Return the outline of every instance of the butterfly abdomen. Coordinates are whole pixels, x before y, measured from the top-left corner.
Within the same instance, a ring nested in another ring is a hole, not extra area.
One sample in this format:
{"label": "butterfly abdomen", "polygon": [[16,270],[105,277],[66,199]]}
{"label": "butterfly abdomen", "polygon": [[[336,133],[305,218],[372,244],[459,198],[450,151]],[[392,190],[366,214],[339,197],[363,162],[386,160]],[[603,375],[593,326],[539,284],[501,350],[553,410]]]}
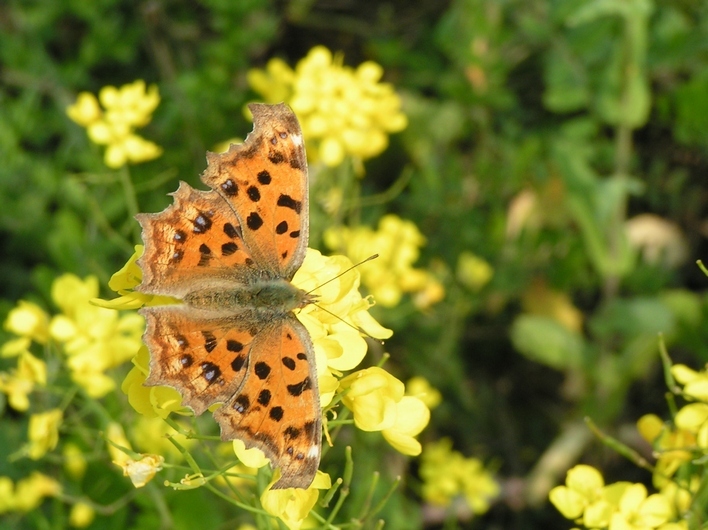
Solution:
{"label": "butterfly abdomen", "polygon": [[277,279],[276,280],[260,281],[252,284],[235,286],[231,288],[218,287],[197,289],[187,294],[184,298],[184,303],[195,308],[213,311],[226,312],[262,311],[275,314],[286,313],[310,303],[311,299],[306,293],[285,280]]}

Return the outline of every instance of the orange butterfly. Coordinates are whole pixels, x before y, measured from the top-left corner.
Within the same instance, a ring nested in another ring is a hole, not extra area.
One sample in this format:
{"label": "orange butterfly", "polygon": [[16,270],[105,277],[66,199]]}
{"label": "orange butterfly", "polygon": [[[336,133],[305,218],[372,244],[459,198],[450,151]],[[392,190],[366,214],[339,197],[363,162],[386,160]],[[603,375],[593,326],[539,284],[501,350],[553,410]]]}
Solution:
{"label": "orange butterfly", "polygon": [[183,395],[183,404],[199,415],[216,402],[224,404],[214,412],[223,440],[240,439],[249,447],[259,448],[282,473],[273,488],[308,488],[317,472],[321,453],[321,413],[314,349],[308,332],[291,311],[313,302],[313,297],[289,283],[305,258],[308,241],[308,174],[302,132],[293,111],[285,105],[250,104],[255,128],[242,145],[232,145],[225,154],[207,153],[208,166],[200,179],[212,189],[200,192],[182,181],[174,195],[174,203],[159,213],[137,215],[146,249],[138,262],[144,274],[139,292],[177,297],[183,304],[142,308],[147,324],[144,340],[151,352],[150,371],[146,386],[171,386]]}

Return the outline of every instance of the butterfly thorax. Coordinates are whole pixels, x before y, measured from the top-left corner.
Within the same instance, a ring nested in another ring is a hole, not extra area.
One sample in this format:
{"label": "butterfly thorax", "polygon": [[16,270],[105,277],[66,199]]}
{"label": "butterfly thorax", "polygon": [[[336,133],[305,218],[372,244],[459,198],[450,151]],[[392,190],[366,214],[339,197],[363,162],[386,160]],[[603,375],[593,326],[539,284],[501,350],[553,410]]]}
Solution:
{"label": "butterfly thorax", "polygon": [[249,284],[230,287],[206,287],[194,290],[185,296],[183,302],[188,305],[200,309],[217,311],[240,312],[252,310],[276,314],[288,312],[305,306],[313,302],[313,296],[306,293],[282,278],[273,280],[264,280]]}

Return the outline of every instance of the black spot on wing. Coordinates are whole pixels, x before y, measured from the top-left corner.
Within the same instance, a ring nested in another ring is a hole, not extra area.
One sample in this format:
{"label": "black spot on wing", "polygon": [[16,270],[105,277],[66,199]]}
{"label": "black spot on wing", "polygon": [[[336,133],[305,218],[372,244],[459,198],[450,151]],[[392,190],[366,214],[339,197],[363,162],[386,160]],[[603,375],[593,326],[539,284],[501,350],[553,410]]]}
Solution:
{"label": "black spot on wing", "polygon": [[271,397],[271,393],[269,390],[265,389],[260,392],[257,400],[260,405],[266,406],[270,403]]}
{"label": "black spot on wing", "polygon": [[301,432],[300,429],[297,428],[293,426],[288,426],[284,431],[284,435],[287,439],[292,440],[293,440],[300,436]]}
{"label": "black spot on wing", "polygon": [[249,197],[251,201],[256,202],[260,201],[261,196],[258,188],[254,186],[250,186],[247,190],[247,194]]}
{"label": "black spot on wing", "polygon": [[193,358],[191,355],[185,354],[180,357],[179,361],[183,368],[187,368],[193,365]]}
{"label": "black spot on wing", "polygon": [[217,341],[213,333],[206,331],[201,331],[205,342],[204,346],[207,352],[207,353],[211,353],[215,349],[217,345]]}
{"label": "black spot on wing", "polygon": [[268,153],[268,158],[273,164],[277,165],[282,163],[286,160],[284,156],[281,152],[277,151],[272,151]]}
{"label": "black spot on wing", "polygon": [[289,394],[294,397],[298,397],[306,390],[311,389],[311,382],[309,377],[307,377],[299,383],[291,385],[287,385],[287,389]]}
{"label": "black spot on wing", "polygon": [[210,362],[203,362],[201,365],[202,370],[202,374],[209,384],[213,384],[221,376],[221,372],[217,365]]}
{"label": "black spot on wing", "polygon": [[223,227],[224,233],[229,237],[233,239],[237,238],[241,238],[241,235],[240,230],[235,227],[230,223],[225,223]]}
{"label": "black spot on wing", "polygon": [[233,254],[238,251],[239,248],[237,244],[233,242],[227,242],[229,243],[222,244],[221,248],[222,254],[222,256],[228,256]]}
{"label": "black spot on wing", "polygon": [[192,220],[193,226],[193,232],[198,233],[205,233],[212,227],[212,222],[210,216],[204,212],[199,212],[196,218]]}
{"label": "black spot on wing", "polygon": [[259,379],[263,380],[267,378],[270,373],[271,369],[269,365],[264,362],[259,362],[255,364],[254,370]]}
{"label": "black spot on wing", "polygon": [[245,355],[237,355],[239,356],[235,357],[231,363],[231,368],[236,372],[240,371],[245,363],[246,359]]}
{"label": "black spot on wing", "polygon": [[228,351],[234,352],[236,353],[242,351],[244,346],[242,343],[236,340],[230,339],[231,340],[227,340],[226,346]]}
{"label": "black spot on wing", "polygon": [[302,202],[294,199],[288,195],[284,194],[281,194],[278,199],[277,204],[279,206],[289,208],[295,210],[298,215],[301,211],[302,206]]}
{"label": "black spot on wing", "polygon": [[200,255],[200,259],[197,265],[200,266],[207,266],[209,263],[212,257],[210,248],[205,244],[201,244],[199,248]]}
{"label": "black spot on wing", "polygon": [[277,422],[281,421],[283,417],[284,413],[284,411],[282,407],[276,406],[272,408],[271,408],[269,412],[269,414],[270,418]]}
{"label": "black spot on wing", "polygon": [[223,182],[220,186],[225,195],[232,196],[236,196],[238,193],[238,187],[236,183],[231,179],[227,179],[227,180]]}
{"label": "black spot on wing", "polygon": [[296,365],[296,364],[295,360],[289,357],[283,357],[282,361],[283,365],[287,367],[291,371],[295,369]]}
{"label": "black spot on wing", "polygon": [[254,231],[259,229],[263,224],[263,220],[257,212],[251,212],[247,218],[246,223],[249,228]]}
{"label": "black spot on wing", "polygon": [[244,395],[239,395],[234,401],[233,408],[237,411],[243,414],[250,406],[250,401],[248,397]]}
{"label": "black spot on wing", "polygon": [[263,170],[257,174],[257,178],[259,182],[263,185],[267,185],[270,184],[271,180],[271,176],[269,172],[267,170]]}

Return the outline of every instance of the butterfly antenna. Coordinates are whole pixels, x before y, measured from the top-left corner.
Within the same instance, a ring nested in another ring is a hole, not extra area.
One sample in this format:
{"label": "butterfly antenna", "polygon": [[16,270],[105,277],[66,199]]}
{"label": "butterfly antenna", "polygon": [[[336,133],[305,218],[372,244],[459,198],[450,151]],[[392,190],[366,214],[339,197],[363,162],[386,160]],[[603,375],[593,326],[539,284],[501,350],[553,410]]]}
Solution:
{"label": "butterfly antenna", "polygon": [[379,257],[379,254],[374,254],[363,260],[355,264],[348,268],[344,271],[331,278],[305,294],[310,294],[314,291],[341,277],[342,276],[355,268],[360,266],[367,262],[368,262]]}
{"label": "butterfly antenna", "polygon": [[[311,302],[321,310],[329,314],[360,333],[373,340],[381,344],[385,344],[382,340],[374,337],[358,326],[356,326],[345,320],[338,315],[332,312],[315,302]],[[379,254],[375,254],[355,264],[333,277],[306,293],[308,295],[342,276],[355,268],[360,266],[363,264],[379,257]]]}
{"label": "butterfly antenna", "polygon": [[353,329],[371,339],[383,345],[384,341],[380,339],[374,337],[360,327],[356,326],[340,317],[340,316],[332,312],[320,305],[315,302],[311,303],[319,309],[329,314],[342,322]]}

